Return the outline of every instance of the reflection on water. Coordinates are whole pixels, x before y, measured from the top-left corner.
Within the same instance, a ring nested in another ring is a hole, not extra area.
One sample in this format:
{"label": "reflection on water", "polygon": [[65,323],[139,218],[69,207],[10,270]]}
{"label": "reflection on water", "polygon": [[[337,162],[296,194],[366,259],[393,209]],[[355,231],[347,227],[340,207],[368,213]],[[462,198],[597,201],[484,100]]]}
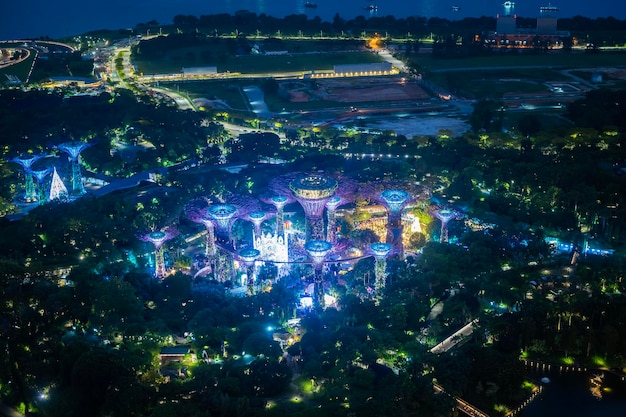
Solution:
{"label": "reflection on water", "polygon": [[569,373],[550,375],[551,382],[544,385],[544,392],[519,415],[525,417],[543,417],[547,416],[570,417],[611,417],[624,415],[626,411],[626,383],[611,373],[596,371],[589,373]]}

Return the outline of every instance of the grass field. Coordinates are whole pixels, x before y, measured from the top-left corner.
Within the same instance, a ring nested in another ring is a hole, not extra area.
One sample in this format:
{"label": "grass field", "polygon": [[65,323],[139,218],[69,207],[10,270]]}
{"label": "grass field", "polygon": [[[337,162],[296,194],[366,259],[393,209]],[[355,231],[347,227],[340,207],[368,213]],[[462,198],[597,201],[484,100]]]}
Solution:
{"label": "grass field", "polygon": [[255,84],[255,80],[234,80],[210,80],[164,83],[160,83],[161,86],[174,90],[182,91],[188,94],[192,99],[197,98],[206,98],[210,100],[221,100],[225,102],[234,109],[242,110],[247,109],[241,90],[242,86]]}
{"label": "grass field", "polygon": [[16,76],[23,82],[25,82],[31,67],[35,55],[33,52],[27,59],[22,62],[0,69],[0,86],[8,82],[6,75],[12,75]]}
{"label": "grass field", "polygon": [[133,59],[141,74],[151,74],[180,73],[183,67],[217,66],[218,72],[230,72],[246,74],[265,74],[270,73],[321,70],[333,69],[333,65],[344,64],[367,63],[381,62],[382,60],[378,55],[366,52],[350,52],[314,53],[270,56],[266,55],[253,55],[231,56],[224,54],[213,54],[201,56],[199,48],[186,48],[178,51],[175,55],[169,54],[161,60],[145,60]]}

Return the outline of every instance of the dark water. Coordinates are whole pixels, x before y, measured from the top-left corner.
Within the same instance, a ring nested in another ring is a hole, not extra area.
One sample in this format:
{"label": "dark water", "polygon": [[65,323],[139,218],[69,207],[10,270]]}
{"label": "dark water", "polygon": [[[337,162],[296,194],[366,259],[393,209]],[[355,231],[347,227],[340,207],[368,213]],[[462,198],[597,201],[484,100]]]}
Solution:
{"label": "dark water", "polygon": [[[10,39],[43,36],[59,37],[78,34],[97,29],[115,29],[133,27],[137,24],[155,19],[162,24],[170,24],[174,15],[181,14],[200,15],[204,14],[231,13],[243,9],[280,17],[292,14],[306,14],[312,17],[317,16],[330,21],[337,12],[344,18],[353,18],[360,15],[369,16],[370,12],[364,9],[369,5],[377,5],[377,16],[393,15],[399,17],[412,16],[441,17],[454,20],[466,17],[494,16],[502,11],[502,0],[311,0],[318,4],[318,8],[305,8],[305,0],[113,0],[103,1],[69,0],[8,0],[2,2],[2,10],[0,14],[0,39]],[[581,15],[590,17],[611,16],[626,20],[626,0],[554,0],[554,5],[560,8],[559,16],[566,17]],[[547,0],[521,0],[516,2],[515,12],[520,16],[533,17],[537,15],[540,7],[548,4]],[[451,6],[458,6],[459,11],[453,11]]]}
{"label": "dark water", "polygon": [[621,382],[618,378],[605,374],[605,386],[610,388],[610,392],[603,391],[601,400],[596,399],[589,390],[589,382],[590,374],[571,373],[573,374],[551,375],[551,383],[544,385],[544,392],[527,407],[519,416],[524,417],[619,417],[626,416],[626,382]]}

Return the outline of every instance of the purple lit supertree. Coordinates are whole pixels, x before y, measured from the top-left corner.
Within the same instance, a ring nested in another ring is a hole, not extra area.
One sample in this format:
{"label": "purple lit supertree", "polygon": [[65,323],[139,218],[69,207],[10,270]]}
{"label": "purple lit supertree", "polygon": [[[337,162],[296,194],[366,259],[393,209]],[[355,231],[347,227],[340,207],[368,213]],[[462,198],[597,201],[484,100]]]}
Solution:
{"label": "purple lit supertree", "polygon": [[[208,215],[207,207],[200,207],[192,202],[185,207],[185,213],[188,218],[194,222],[199,223],[204,225],[206,230],[205,255],[211,260],[216,254],[215,240],[214,221],[212,217]],[[203,200],[206,204],[207,201]]]}
{"label": "purple lit supertree", "polygon": [[324,307],[324,299],[323,266],[326,255],[331,251],[333,247],[331,243],[323,240],[312,240],[305,244],[304,248],[308,253],[312,260],[314,268],[314,285],[313,304],[316,309],[320,309]]}
{"label": "purple lit supertree", "polygon": [[270,188],[279,195],[284,196],[291,194],[300,204],[304,211],[307,222],[307,237],[314,239],[323,239],[323,211],[328,200],[334,195],[338,185],[337,180],[329,176],[318,174],[291,173],[277,178],[270,183]]}
{"label": "purple lit supertree", "polygon": [[261,236],[262,234],[261,226],[264,221],[269,218],[269,213],[264,211],[258,210],[257,211],[253,211],[244,216],[244,220],[245,219],[249,221],[253,224],[253,244],[256,249],[257,241]]}
{"label": "purple lit supertree", "polygon": [[52,170],[51,168],[47,168],[43,170],[31,171],[33,176],[37,181],[37,191],[39,204],[42,204],[46,202],[46,193],[44,189],[44,182],[45,178]]}
{"label": "purple lit supertree", "polygon": [[335,175],[334,177],[338,182],[338,186],[334,196],[327,201],[326,206],[326,214],[327,222],[326,239],[332,244],[336,244],[336,235],[337,231],[336,220],[336,212],[337,208],[354,200],[358,183],[353,179],[340,175]]}
{"label": "purple lit supertree", "polygon": [[243,249],[238,252],[238,255],[246,267],[247,281],[247,291],[248,295],[253,295],[255,292],[255,286],[256,276],[255,263],[260,255],[260,251],[256,249],[249,248]]}
{"label": "purple lit supertree", "polygon": [[179,232],[177,228],[172,226],[160,230],[137,235],[137,237],[143,241],[153,243],[155,250],[155,277],[160,279],[164,277],[166,272],[163,248],[163,244],[167,241],[177,236]]}
{"label": "purple lit supertree", "polygon": [[32,167],[35,162],[43,157],[42,155],[31,155],[27,156],[15,157],[8,161],[21,165],[24,171],[25,186],[24,201],[33,201],[37,199],[37,194],[36,194],[33,180]]}
{"label": "purple lit supertree", "polygon": [[385,243],[374,243],[370,245],[370,249],[375,259],[375,285],[376,295],[381,296],[380,291],[385,287],[386,283],[386,259],[389,254],[393,249],[391,244]]}
{"label": "purple lit supertree", "polygon": [[92,143],[86,142],[65,142],[67,143],[62,143],[56,146],[58,149],[68,154],[68,157],[71,163],[72,171],[72,188],[74,193],[79,195],[85,193],[80,167],[79,158],[81,152],[86,148],[92,145]]}
{"label": "purple lit supertree", "polygon": [[236,206],[232,204],[219,203],[211,205],[207,208],[207,215],[215,222],[216,228],[216,234],[218,241],[224,244],[231,245],[231,227],[235,220],[238,210]]}
{"label": "purple lit supertree", "polygon": [[459,213],[452,209],[448,208],[440,208],[433,211],[433,215],[437,217],[441,222],[440,243],[448,243],[448,225],[449,221],[458,217]]}
{"label": "purple lit supertree", "polygon": [[284,238],[284,207],[288,204],[293,200],[284,195],[274,195],[271,197],[263,199],[267,203],[273,205],[276,209],[276,229],[275,233],[277,238],[281,237]]}

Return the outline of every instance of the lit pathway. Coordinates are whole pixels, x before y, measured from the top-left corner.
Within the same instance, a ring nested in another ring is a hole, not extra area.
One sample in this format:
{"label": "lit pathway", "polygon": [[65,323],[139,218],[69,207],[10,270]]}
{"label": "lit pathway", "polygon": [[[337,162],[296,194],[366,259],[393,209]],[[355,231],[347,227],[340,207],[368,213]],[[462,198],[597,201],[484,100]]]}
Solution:
{"label": "lit pathway", "polygon": [[440,353],[446,352],[454,347],[471,335],[474,329],[474,327],[478,322],[478,318],[469,323],[464,326],[456,332],[431,349],[431,353],[439,354]]}
{"label": "lit pathway", "polygon": [[[456,403],[457,409],[462,412],[471,417],[489,417],[489,415],[472,405],[466,401],[458,397],[453,397]],[[445,390],[441,386],[437,384],[433,384],[434,390],[438,393],[442,393],[448,395]]]}

